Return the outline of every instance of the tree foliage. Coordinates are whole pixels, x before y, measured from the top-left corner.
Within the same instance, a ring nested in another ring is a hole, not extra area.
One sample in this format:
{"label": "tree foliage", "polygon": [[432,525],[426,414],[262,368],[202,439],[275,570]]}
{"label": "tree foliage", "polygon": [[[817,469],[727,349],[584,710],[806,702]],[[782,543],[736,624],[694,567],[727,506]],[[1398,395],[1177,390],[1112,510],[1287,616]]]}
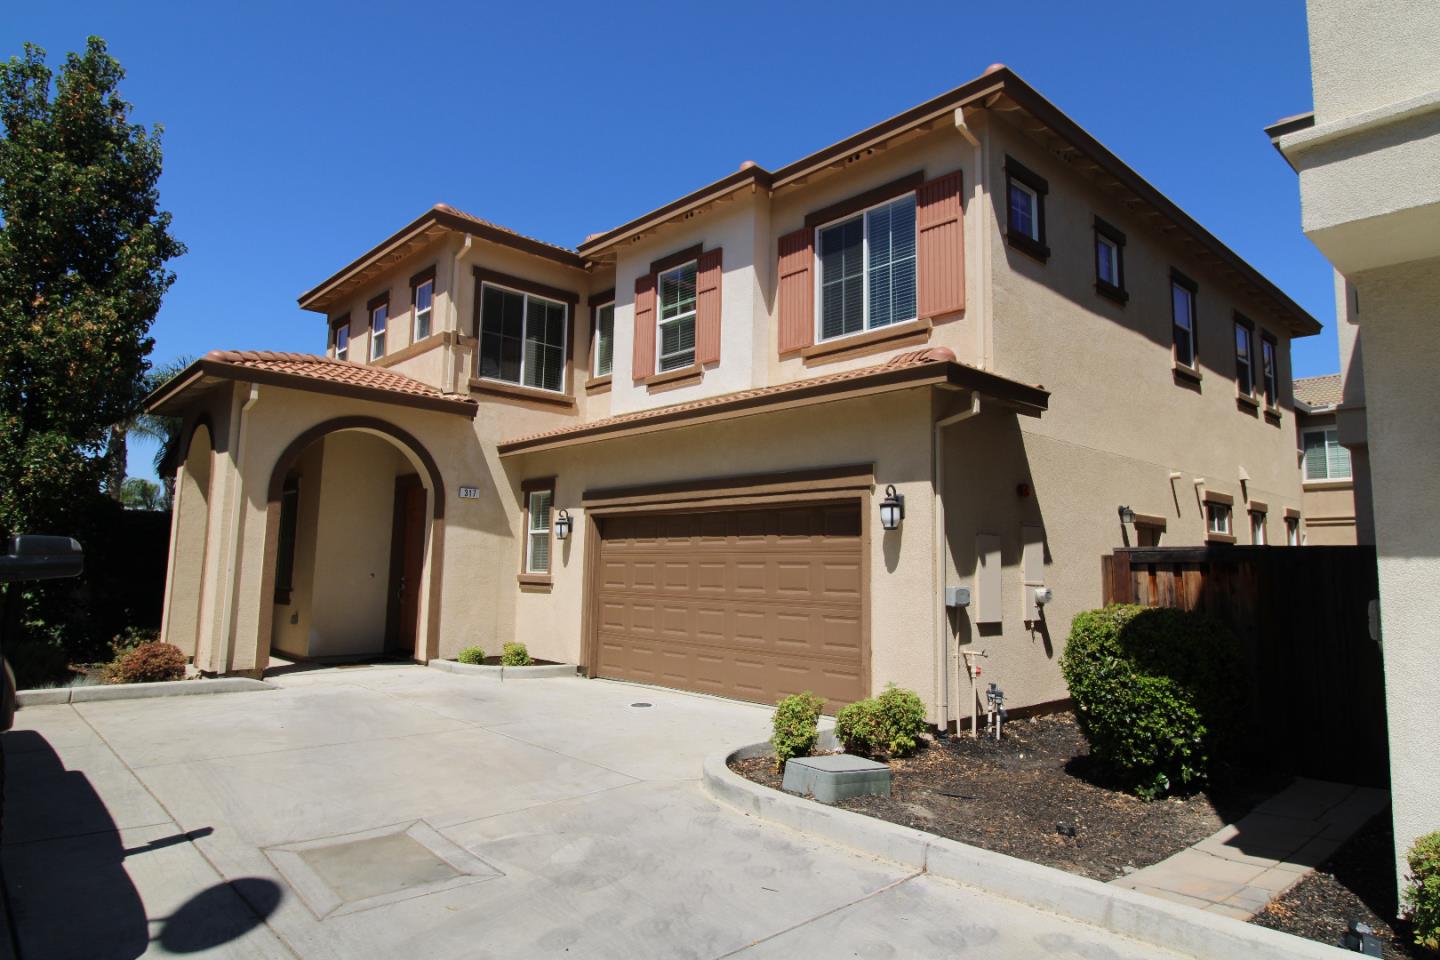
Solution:
{"label": "tree foliage", "polygon": [[0,66],[0,374],[0,531],[66,533],[73,503],[95,495],[104,474],[106,442],[112,425],[132,421],[142,394],[152,341],[147,332],[175,275],[165,265],[185,250],[170,233],[171,215],[159,209],[157,185],[161,170],[160,130],[129,122],[130,107],[117,92],[123,71],[100,38],[91,37],[83,54],[70,54],[57,77],[47,65],[44,51],[27,43],[23,54]]}

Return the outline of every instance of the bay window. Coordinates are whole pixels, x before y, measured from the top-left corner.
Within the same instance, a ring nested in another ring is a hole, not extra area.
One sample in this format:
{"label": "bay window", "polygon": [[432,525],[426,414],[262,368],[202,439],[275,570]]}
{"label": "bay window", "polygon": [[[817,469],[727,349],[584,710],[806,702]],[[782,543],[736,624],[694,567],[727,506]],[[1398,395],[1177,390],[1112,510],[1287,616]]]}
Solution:
{"label": "bay window", "polygon": [[913,192],[818,229],[820,308],[818,340],[828,340],[917,318],[916,259],[916,201]]}

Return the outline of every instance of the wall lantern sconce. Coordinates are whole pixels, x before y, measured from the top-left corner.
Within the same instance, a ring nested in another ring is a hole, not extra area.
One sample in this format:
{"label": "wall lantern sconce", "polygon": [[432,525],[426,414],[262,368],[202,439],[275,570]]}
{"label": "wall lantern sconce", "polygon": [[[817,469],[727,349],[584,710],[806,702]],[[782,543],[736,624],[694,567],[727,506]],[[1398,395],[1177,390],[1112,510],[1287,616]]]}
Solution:
{"label": "wall lantern sconce", "polygon": [[1135,513],[1131,507],[1127,506],[1120,506],[1118,509],[1119,519],[1122,524],[1134,524],[1135,520]]}
{"label": "wall lantern sconce", "polygon": [[904,502],[904,496],[896,493],[895,486],[891,484],[886,486],[885,497],[879,504],[881,523],[883,530],[892,531],[898,529],[905,515]]}
{"label": "wall lantern sconce", "polygon": [[562,541],[567,540],[573,527],[573,522],[567,510],[561,509],[558,513],[555,522],[555,533],[558,540]]}

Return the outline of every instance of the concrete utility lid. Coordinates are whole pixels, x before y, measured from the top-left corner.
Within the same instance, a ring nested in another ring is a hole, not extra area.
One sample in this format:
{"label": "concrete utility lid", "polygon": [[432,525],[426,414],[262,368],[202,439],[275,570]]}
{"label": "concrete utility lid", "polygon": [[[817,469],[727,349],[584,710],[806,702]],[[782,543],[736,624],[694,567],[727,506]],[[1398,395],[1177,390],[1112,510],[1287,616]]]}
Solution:
{"label": "concrete utility lid", "polygon": [[860,772],[889,771],[888,765],[855,755],[843,754],[831,754],[818,756],[794,758],[786,763],[828,772]]}
{"label": "concrete utility lid", "polygon": [[792,758],[786,762],[782,787],[787,792],[813,795],[817,801],[828,804],[852,797],[870,795],[889,797],[891,792],[891,770],[886,764],[848,754],[833,754],[810,757]]}

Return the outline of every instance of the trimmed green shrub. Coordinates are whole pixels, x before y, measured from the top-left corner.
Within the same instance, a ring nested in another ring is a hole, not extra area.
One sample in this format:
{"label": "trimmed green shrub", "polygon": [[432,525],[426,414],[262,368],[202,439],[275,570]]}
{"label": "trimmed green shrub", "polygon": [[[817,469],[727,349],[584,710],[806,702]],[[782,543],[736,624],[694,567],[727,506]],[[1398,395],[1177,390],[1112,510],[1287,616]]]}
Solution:
{"label": "trimmed green shrub", "polygon": [[136,683],[180,680],[184,677],[187,658],[179,648],[170,644],[156,641],[140,644],[120,659],[115,665],[111,675],[112,681],[118,683]]}
{"label": "trimmed green shrub", "polygon": [[486,655],[482,647],[477,645],[468,647],[461,650],[457,656],[459,662],[465,664],[482,664]]}
{"label": "trimmed green shrub", "polygon": [[1230,631],[1208,615],[1175,609],[1116,605],[1076,615],[1061,661],[1062,673],[1074,703],[1078,725],[1090,744],[1093,755],[1129,789],[1145,800],[1176,792],[1191,792],[1204,784],[1213,761],[1222,753],[1241,723],[1245,681],[1237,642]]}
{"label": "trimmed green shrub", "polygon": [[811,755],[818,740],[818,723],[824,704],[822,699],[807,691],[783,698],[777,704],[772,723],[773,732],[771,743],[774,748],[778,768],[783,768],[786,761],[791,758]]}
{"label": "trimmed green shrub", "polygon": [[1413,924],[1415,942],[1431,950],[1440,950],[1440,830],[1417,838],[1408,851],[1407,858],[1410,873],[1407,886],[1403,893],[1406,917]]}
{"label": "trimmed green shrub", "polygon": [[501,661],[503,666],[527,666],[533,664],[533,659],[529,654],[525,644],[517,642],[504,643]]}
{"label": "trimmed green shrub", "polygon": [[877,697],[859,701],[842,708],[837,716],[836,735],[847,751],[869,757],[902,757],[913,753],[925,728],[925,710],[923,702],[915,692],[891,684]]}

